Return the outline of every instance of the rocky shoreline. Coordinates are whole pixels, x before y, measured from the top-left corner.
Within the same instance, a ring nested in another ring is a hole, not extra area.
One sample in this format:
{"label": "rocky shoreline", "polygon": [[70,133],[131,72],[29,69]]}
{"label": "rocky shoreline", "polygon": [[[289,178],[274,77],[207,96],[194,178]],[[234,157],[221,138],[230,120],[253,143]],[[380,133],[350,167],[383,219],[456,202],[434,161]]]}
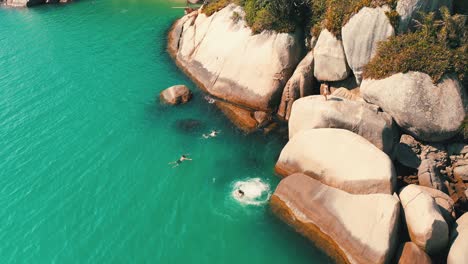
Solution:
{"label": "rocky shoreline", "polygon": [[2,2],[5,6],[14,7],[30,7],[45,4],[62,4],[71,2],[73,0],[2,0],[4,1],[0,1],[0,5]]}
{"label": "rocky shoreline", "polygon": [[324,28],[317,39],[310,39],[310,52],[298,35],[265,31],[257,35],[253,34],[243,20],[244,13],[241,7],[232,3],[209,17],[200,11],[191,12],[174,23],[168,35],[168,50],[179,67],[207,93],[217,100],[217,106],[240,128],[247,132],[264,129],[276,120],[288,121],[289,141],[280,154],[275,170],[283,178],[270,200],[271,210],[281,219],[322,249],[339,263],[426,263],[437,262],[464,263],[468,262],[467,244],[468,190],[468,144],[459,134],[468,110],[468,95],[465,86],[453,75],[445,75],[435,85],[428,74],[417,72],[400,73],[378,80],[366,78],[362,70],[374,56],[379,42],[408,30],[410,20],[419,11],[431,12],[445,5],[452,7],[452,1],[438,1],[430,6],[421,5],[420,0],[399,0],[396,8],[402,22],[396,30],[385,14],[390,10],[387,6],[362,8],[343,26],[340,40]]}

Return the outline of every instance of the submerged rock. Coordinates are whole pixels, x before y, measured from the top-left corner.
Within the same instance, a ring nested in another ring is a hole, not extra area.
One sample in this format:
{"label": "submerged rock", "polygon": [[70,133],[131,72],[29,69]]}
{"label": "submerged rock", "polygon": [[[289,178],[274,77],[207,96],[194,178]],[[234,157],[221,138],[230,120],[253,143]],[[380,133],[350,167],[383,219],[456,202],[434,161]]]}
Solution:
{"label": "submerged rock", "polygon": [[187,118],[189,119],[185,119],[177,120],[174,124],[175,128],[180,131],[186,133],[190,133],[197,132],[201,131],[204,127],[205,125],[202,121],[195,119]]}
{"label": "submerged rock", "polygon": [[459,131],[465,117],[468,104],[466,92],[459,81],[454,77],[447,75],[444,76],[440,83],[434,85],[430,76],[424,73],[416,72],[396,74],[381,80],[364,80],[361,86],[361,93],[366,101],[378,105],[386,112],[391,115],[399,126],[405,131],[420,140],[430,142],[437,142],[449,139],[456,135]]}
{"label": "submerged rock", "polygon": [[291,138],[300,131],[316,128],[336,128],[349,130],[363,137],[387,154],[391,154],[393,147],[398,141],[399,133],[397,129],[394,125],[391,116],[385,113],[378,111],[378,108],[365,102],[361,102],[353,101],[333,96],[329,96],[327,102],[323,96],[311,96],[299,99],[294,103],[289,123],[289,137]]}
{"label": "submerged rock", "polygon": [[160,93],[160,102],[172,105],[184,104],[191,100],[192,96],[192,94],[190,90],[184,85],[178,85],[170,87],[164,90]]}
{"label": "submerged rock", "polygon": [[387,155],[362,137],[347,130],[325,128],[323,129],[317,129],[303,130],[294,135],[283,149],[281,153],[275,168],[277,173],[286,177],[294,173],[300,172],[318,180],[327,185],[355,194],[383,193],[392,195],[396,181],[395,171],[391,160]]}
{"label": "submerged rock", "polygon": [[290,115],[292,106],[295,100],[306,96],[312,94],[313,88],[313,72],[314,54],[311,50],[306,56],[300,63],[297,67],[292,76],[288,81],[283,91],[281,102],[279,106],[278,115],[281,119],[285,120],[289,120]]}
{"label": "submerged rock", "polygon": [[362,78],[363,67],[369,62],[376,52],[378,42],[382,41],[395,34],[394,29],[385,13],[391,10],[387,5],[382,7],[374,8],[364,7],[350,19],[342,29],[342,39],[347,61],[355,76],[358,84],[361,82]]}
{"label": "submerged rock", "polygon": [[394,251],[398,242],[397,235],[400,206],[398,199],[391,195],[383,194],[355,195],[325,185],[303,174],[294,174],[282,180],[271,198],[270,203],[273,212],[280,218],[325,251],[339,263],[389,263],[393,256]]}
{"label": "submerged rock", "polygon": [[467,248],[468,242],[468,213],[464,213],[456,222],[456,224],[452,232],[452,243],[448,255],[447,264],[464,264],[468,263],[468,252]]}
{"label": "submerged rock", "polygon": [[409,185],[402,190],[399,195],[404,211],[405,218],[411,240],[413,242],[424,250],[429,254],[436,254],[442,251],[448,244],[448,239],[449,231],[448,226],[439,210],[437,205],[434,199],[415,185]]}
{"label": "submerged rock", "polygon": [[200,13],[194,15],[190,14],[177,22],[170,33],[169,48],[176,61],[202,88],[212,95],[243,108],[258,111],[272,112],[278,107],[282,91],[287,81],[302,58],[304,45],[298,35],[267,31],[254,35],[243,19],[235,22],[232,18],[234,13],[245,15],[242,8],[234,4],[230,5],[208,17],[204,14]]}

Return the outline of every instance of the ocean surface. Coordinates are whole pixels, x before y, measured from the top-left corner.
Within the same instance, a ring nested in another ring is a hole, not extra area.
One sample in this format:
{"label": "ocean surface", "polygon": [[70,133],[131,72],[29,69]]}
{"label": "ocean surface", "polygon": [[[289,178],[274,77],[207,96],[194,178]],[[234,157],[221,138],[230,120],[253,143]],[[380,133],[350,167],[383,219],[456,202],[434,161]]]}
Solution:
{"label": "ocean surface", "polygon": [[[272,215],[267,204],[269,196],[280,180],[273,173],[274,163],[285,141],[276,136],[245,135],[236,129],[213,105],[209,104],[195,86],[174,64],[166,52],[166,34],[173,21],[183,14],[183,10],[171,7],[182,5],[181,1],[141,0],[82,0],[71,4],[42,6],[31,9],[0,8],[0,263],[282,263],[322,263],[330,261],[305,239],[296,234]],[[175,84],[185,84],[195,91],[194,101],[179,107],[163,107],[157,100],[160,91]],[[192,159],[173,169],[169,163],[188,153]],[[205,139],[201,136],[213,129],[222,130],[217,138]],[[239,199],[233,195],[240,185],[246,190],[246,197]]]}

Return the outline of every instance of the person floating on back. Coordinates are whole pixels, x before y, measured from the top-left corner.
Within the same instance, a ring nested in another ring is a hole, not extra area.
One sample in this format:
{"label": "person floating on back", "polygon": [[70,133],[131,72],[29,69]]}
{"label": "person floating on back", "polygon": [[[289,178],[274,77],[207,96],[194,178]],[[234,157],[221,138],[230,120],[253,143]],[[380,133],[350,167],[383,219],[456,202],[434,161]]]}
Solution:
{"label": "person floating on back", "polygon": [[220,131],[213,130],[208,134],[203,134],[203,136],[205,139],[217,137],[220,132]]}
{"label": "person floating on back", "polygon": [[168,163],[171,164],[175,165],[171,168],[179,167],[178,166],[182,164],[182,162],[186,161],[187,160],[189,161],[193,160],[187,157],[188,155],[187,153],[186,155],[182,155],[179,159],[173,162]]}

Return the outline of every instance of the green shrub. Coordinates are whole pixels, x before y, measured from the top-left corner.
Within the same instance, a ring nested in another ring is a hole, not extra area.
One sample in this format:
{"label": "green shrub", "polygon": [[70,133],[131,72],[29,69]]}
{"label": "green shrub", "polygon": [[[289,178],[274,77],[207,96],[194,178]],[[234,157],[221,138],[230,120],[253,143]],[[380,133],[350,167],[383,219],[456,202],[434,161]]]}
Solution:
{"label": "green shrub", "polygon": [[235,3],[241,5],[246,13],[245,18],[246,22],[252,29],[254,33],[259,33],[265,30],[274,30],[278,32],[293,32],[298,28],[304,26],[308,20],[310,10],[309,3],[310,0],[212,0],[203,8],[202,12],[209,16],[225,7],[231,3]]}
{"label": "green shrub", "polygon": [[456,15],[452,17],[445,6],[440,11],[441,20],[435,20],[435,13],[423,14],[417,23],[417,31],[403,35],[392,37],[386,41],[379,44],[376,55],[364,69],[363,78],[381,79],[388,77],[396,73],[402,72],[415,71],[423,72],[431,76],[435,83],[441,80],[442,76],[447,73],[455,73],[465,86],[467,85],[468,75],[468,43],[467,39],[468,35],[467,28],[465,27],[466,17]]}
{"label": "green shrub", "polygon": [[210,16],[216,12],[219,11],[234,1],[230,0],[212,0],[214,1],[209,1],[209,3],[204,6],[202,12],[208,16]]}

